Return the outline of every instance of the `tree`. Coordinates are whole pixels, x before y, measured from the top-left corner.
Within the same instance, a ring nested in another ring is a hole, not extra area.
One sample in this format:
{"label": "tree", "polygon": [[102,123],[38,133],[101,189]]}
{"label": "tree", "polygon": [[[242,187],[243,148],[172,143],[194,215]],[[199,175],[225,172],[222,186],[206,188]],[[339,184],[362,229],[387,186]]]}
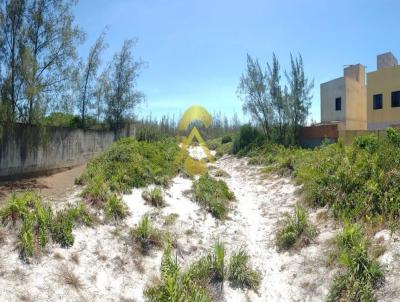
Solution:
{"label": "tree", "polygon": [[272,60],[272,66],[267,62],[267,81],[268,85],[267,89],[271,103],[272,110],[274,111],[274,119],[276,120],[278,133],[278,140],[280,143],[284,143],[284,138],[285,110],[286,104],[282,94],[282,90],[280,80],[281,80],[280,69],[280,65],[275,53],[273,53]]}
{"label": "tree", "polygon": [[305,75],[302,56],[300,55],[295,58],[291,55],[291,68],[290,72],[286,74],[290,92],[289,93],[290,107],[289,105],[290,110],[289,114],[293,131],[294,136],[296,141],[298,140],[298,136],[300,127],[305,125],[309,112],[312,97],[310,93],[314,86],[314,81],[312,80],[310,81]]}
{"label": "tree", "polygon": [[135,40],[125,40],[121,50],[115,54],[109,66],[107,73],[108,80],[103,89],[104,89],[106,102],[106,116],[112,130],[116,132],[124,127],[124,119],[129,116],[133,117],[133,111],[136,106],[144,100],[144,94],[136,90],[136,81],[139,75],[139,72],[144,62],[134,60],[132,52],[132,49],[135,44]]}
{"label": "tree", "polygon": [[267,90],[268,84],[266,73],[262,70],[258,60],[253,60],[249,54],[247,56],[247,68],[245,73],[241,77],[237,92],[239,97],[243,103],[243,109],[245,113],[249,113],[262,128],[265,135],[269,138],[270,134],[269,132],[272,122],[273,114],[270,97]]}
{"label": "tree", "polygon": [[[91,105],[91,100],[95,92],[94,87],[98,69],[101,63],[100,56],[106,46],[104,42],[105,32],[103,32],[98,38],[90,49],[86,63],[82,67],[82,73],[78,73],[78,109],[80,113],[81,117],[82,128],[85,128],[85,119],[87,115],[88,109]],[[98,95],[96,97],[97,100],[102,96]],[[101,92],[97,91],[97,94]]]}

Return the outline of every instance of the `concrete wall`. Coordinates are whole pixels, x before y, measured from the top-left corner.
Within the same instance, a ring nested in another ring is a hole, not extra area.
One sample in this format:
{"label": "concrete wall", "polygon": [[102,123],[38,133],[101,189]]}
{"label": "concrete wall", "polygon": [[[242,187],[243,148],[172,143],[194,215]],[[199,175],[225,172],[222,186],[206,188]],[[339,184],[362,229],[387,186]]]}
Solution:
{"label": "concrete wall", "polygon": [[344,131],[339,131],[339,138],[341,138],[346,145],[351,144],[357,136],[360,136],[370,134],[374,134],[380,139],[381,139],[385,138],[387,134],[386,130],[373,130],[375,131],[367,130],[342,130]]}
{"label": "concrete wall", "polygon": [[[321,94],[321,123],[327,122],[338,121],[345,121],[346,107],[346,96],[345,83],[344,76],[325,83],[321,84],[320,88]],[[335,105],[335,101],[337,97],[341,97],[341,111],[336,111]]]}
{"label": "concrete wall", "polygon": [[7,129],[3,127],[0,143],[0,178],[9,178],[22,175],[39,174],[72,167],[82,164],[95,154],[103,150],[114,141],[114,134],[110,132],[91,130],[84,131],[80,129],[57,128],[53,127],[41,128],[19,124]]}
{"label": "concrete wall", "polygon": [[321,145],[323,141],[336,142],[338,137],[338,124],[323,124],[321,125],[317,125],[306,127],[301,128],[299,135],[300,145],[304,148],[313,148]]}
{"label": "concrete wall", "polygon": [[[375,129],[383,129],[390,125],[400,124],[400,107],[391,107],[391,93],[394,91],[400,91],[400,66],[398,65],[393,67],[380,69],[367,74],[367,115],[368,129],[374,130]],[[373,108],[373,94],[383,94],[383,108],[375,110]]]}

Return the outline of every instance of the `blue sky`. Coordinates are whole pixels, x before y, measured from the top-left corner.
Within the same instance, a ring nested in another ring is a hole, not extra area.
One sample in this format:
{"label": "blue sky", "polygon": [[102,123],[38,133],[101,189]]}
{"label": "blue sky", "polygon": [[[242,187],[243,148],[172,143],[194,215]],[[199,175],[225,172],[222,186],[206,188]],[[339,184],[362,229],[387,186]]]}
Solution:
{"label": "blue sky", "polygon": [[139,115],[175,114],[176,118],[191,104],[201,104],[211,112],[220,111],[224,114],[231,115],[236,112],[242,116],[241,103],[236,94],[237,85],[246,63],[246,52],[256,57],[265,65],[275,51],[283,67],[288,66],[290,53],[302,53],[306,74],[315,81],[310,119],[320,121],[319,84],[342,75],[344,65],[361,63],[367,66],[367,71],[376,70],[376,54],[391,51],[400,58],[400,28],[399,21],[400,1],[392,0],[340,0],[336,1],[314,0],[249,0],[245,1],[225,0],[194,0],[80,0],[75,10],[77,24],[87,32],[87,40],[79,49],[80,54],[85,57],[90,46],[105,27],[109,26],[107,41],[109,45],[103,56],[107,62],[127,38],[138,38],[135,55],[148,63],[148,67],[142,71],[137,87],[145,93],[147,101],[139,110]]}

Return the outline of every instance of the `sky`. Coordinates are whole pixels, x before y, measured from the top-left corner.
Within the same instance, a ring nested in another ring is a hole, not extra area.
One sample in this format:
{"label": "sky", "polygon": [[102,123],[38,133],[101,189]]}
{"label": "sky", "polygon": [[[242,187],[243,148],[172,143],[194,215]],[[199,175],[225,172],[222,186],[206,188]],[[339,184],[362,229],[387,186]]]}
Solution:
{"label": "sky", "polygon": [[78,49],[80,56],[86,57],[89,49],[101,32],[108,26],[107,39],[108,46],[103,56],[103,62],[108,62],[121,47],[125,39],[138,38],[133,54],[147,63],[138,80],[138,89],[146,95],[146,102],[138,108],[138,115],[158,117],[164,114],[175,115],[176,119],[191,105],[200,104],[210,112],[219,112],[230,117],[236,112],[244,122],[250,119],[242,113],[242,104],[236,93],[241,74],[246,68],[246,53],[258,58],[261,64],[266,66],[275,51],[283,69],[290,68],[290,53],[302,55],[307,76],[314,81],[312,104],[309,120],[320,122],[320,84],[343,75],[344,65],[360,63],[367,66],[367,72],[376,70],[376,55],[389,51],[400,58],[400,28],[399,21],[400,1],[396,0],[263,0],[201,0],[81,0],[75,8],[76,23],[87,33],[87,40]]}

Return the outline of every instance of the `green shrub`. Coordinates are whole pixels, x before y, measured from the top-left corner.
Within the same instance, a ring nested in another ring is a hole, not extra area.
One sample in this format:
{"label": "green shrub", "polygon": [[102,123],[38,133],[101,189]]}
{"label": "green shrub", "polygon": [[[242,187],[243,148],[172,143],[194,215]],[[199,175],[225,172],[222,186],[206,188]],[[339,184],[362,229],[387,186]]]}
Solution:
{"label": "green shrub", "polygon": [[383,279],[383,273],[377,261],[370,256],[368,250],[369,246],[369,242],[364,236],[359,226],[346,223],[342,232],[337,235],[336,240],[338,258],[340,265],[345,269],[336,276],[330,290],[327,301],[375,301],[373,290],[380,284]]}
{"label": "green shrub", "polygon": [[387,133],[387,138],[389,142],[395,146],[400,147],[400,129],[396,128],[388,128],[386,129]]}
{"label": "green shrub", "polygon": [[72,246],[74,242],[74,237],[72,233],[72,232],[74,225],[73,216],[69,215],[68,211],[60,211],[56,216],[56,217],[53,222],[52,227],[52,236],[54,241],[60,244],[64,248]]}
{"label": "green shrub", "polygon": [[219,219],[224,219],[227,215],[229,208],[229,202],[234,199],[234,194],[229,189],[226,183],[222,180],[216,180],[207,173],[207,174],[201,176],[198,180],[194,181],[192,186],[194,199],[207,209],[213,216]]}
{"label": "green shrub", "polygon": [[232,150],[233,154],[238,154],[240,150],[241,151],[244,152],[250,148],[251,146],[255,146],[259,144],[262,140],[262,136],[258,130],[250,125],[251,124],[247,124],[242,126],[241,127],[239,133],[234,139],[233,141],[233,145]]}
{"label": "green shrub", "polygon": [[230,135],[226,135],[222,137],[221,142],[222,144],[226,144],[227,143],[232,142],[232,137]]}
{"label": "green shrub", "polygon": [[174,224],[179,216],[179,215],[175,213],[173,213],[169,214],[169,215],[165,217],[164,224],[165,225],[169,226]]}
{"label": "green shrub", "polygon": [[93,177],[89,179],[87,184],[83,191],[82,190],[82,195],[88,203],[95,206],[99,208],[103,207],[109,195],[110,190],[101,174],[100,173],[93,176]]}
{"label": "green shrub", "polygon": [[367,134],[369,135],[364,135],[356,137],[354,140],[354,144],[357,148],[362,149],[369,150],[367,151],[373,152],[377,150],[379,143],[378,137],[376,135],[372,134]]}
{"label": "green shrub", "polygon": [[133,240],[140,245],[142,252],[145,253],[149,251],[153,247],[161,247],[162,243],[162,239],[164,234],[159,230],[153,227],[152,223],[149,216],[145,215],[138,224],[136,228],[131,229],[130,235]]}
{"label": "green shrub", "polygon": [[164,197],[161,188],[157,187],[152,188],[154,189],[149,190],[145,190],[142,192],[142,196],[144,200],[148,202],[152,205],[156,207],[161,207],[165,205]]}
{"label": "green shrub", "polygon": [[115,220],[117,221],[126,218],[129,212],[128,213],[128,208],[126,204],[115,194],[111,194],[107,199],[106,203],[104,207],[104,213],[106,221]]}
{"label": "green shrub", "polygon": [[171,139],[167,139],[150,143],[143,141],[137,141],[131,138],[124,138],[116,142],[105,151],[93,159],[88,164],[86,174],[84,178],[91,188],[87,189],[90,197],[92,194],[95,199],[99,195],[104,198],[103,193],[108,189],[117,192],[128,192],[131,188],[144,186],[153,183],[165,185],[172,176],[176,175],[182,163],[177,158],[179,148],[176,142]]}
{"label": "green shrub", "polygon": [[241,248],[238,252],[234,253],[230,258],[229,265],[229,270],[228,279],[234,287],[246,288],[256,290],[258,289],[261,282],[261,276],[260,272],[252,269],[249,264],[249,255],[245,249]]}
{"label": "green shrub", "polygon": [[297,205],[294,210],[294,214],[292,215],[287,214],[282,227],[278,231],[276,237],[276,244],[279,249],[285,250],[290,248],[297,243],[301,245],[305,245],[309,243],[311,239],[315,236],[315,230],[313,226],[309,223],[307,213],[303,207]]}

